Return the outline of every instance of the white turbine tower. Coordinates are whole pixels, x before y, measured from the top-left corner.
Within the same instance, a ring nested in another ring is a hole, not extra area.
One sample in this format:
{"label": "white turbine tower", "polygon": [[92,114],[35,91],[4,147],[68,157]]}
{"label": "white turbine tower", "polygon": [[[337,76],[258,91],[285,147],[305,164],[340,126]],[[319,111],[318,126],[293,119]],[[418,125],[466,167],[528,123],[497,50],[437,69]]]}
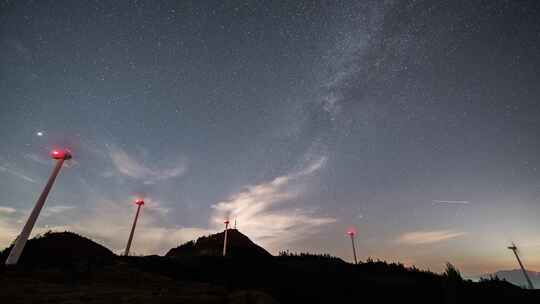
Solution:
{"label": "white turbine tower", "polygon": [[55,180],[59,173],[65,160],[73,158],[69,150],[53,150],[51,153],[51,157],[57,161],[57,162],[47,182],[22,230],[18,237],[17,237],[14,245],[8,257],[5,262],[6,265],[16,265],[24,248],[42,208],[53,185]]}
{"label": "white turbine tower", "polygon": [[508,249],[512,250],[524,275],[530,289],[534,289],[534,287],[526,271],[518,254],[518,250],[516,245],[513,243],[512,242],[511,246],[507,247]]}
{"label": "white turbine tower", "polygon": [[224,222],[225,224],[224,238],[223,249],[223,256],[226,256],[227,248],[227,237],[229,221],[227,218]]}
{"label": "white turbine tower", "polygon": [[352,249],[353,253],[354,263],[357,264],[356,246],[355,241],[355,237],[356,233],[355,229],[351,228],[347,231],[347,233],[351,239]]}
{"label": "white turbine tower", "polygon": [[141,199],[137,199],[134,203],[138,205],[136,213],[132,226],[131,230],[126,247],[124,255],[127,256],[128,256],[133,238],[135,229],[139,215],[142,205],[144,205],[144,201]]}

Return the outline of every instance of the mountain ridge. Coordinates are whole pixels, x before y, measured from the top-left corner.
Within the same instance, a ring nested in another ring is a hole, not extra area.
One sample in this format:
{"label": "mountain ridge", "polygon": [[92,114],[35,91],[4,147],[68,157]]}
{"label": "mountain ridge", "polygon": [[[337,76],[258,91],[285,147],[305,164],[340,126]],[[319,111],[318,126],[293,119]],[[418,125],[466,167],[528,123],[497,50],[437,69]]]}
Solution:
{"label": "mountain ridge", "polygon": [[[170,249],[165,255],[166,257],[209,256],[222,256],[225,231],[200,237],[193,241],[187,242],[177,247]],[[236,229],[227,229],[227,256],[262,258],[267,258],[273,256],[262,247],[256,244],[238,230]]]}
{"label": "mountain ridge", "polygon": [[[367,298],[376,298],[382,303],[412,302],[417,303],[473,303],[498,302],[513,303],[540,300],[540,292],[521,288],[503,280],[489,279],[476,282],[463,279],[457,269],[448,263],[446,273],[440,274],[405,266],[399,263],[369,260],[355,264],[348,263],[338,258],[323,254],[281,252],[279,256],[273,256],[238,231],[230,232],[231,248],[226,257],[222,257],[223,233],[203,237],[174,248],[168,256],[120,256],[87,238],[68,232],[47,234],[34,240],[30,240],[28,244],[40,243],[45,246],[24,248],[37,260],[27,259],[15,266],[0,265],[0,286],[4,287],[0,295],[0,303],[147,303],[151,302],[168,303],[245,303],[271,304],[278,303],[347,303],[356,301],[359,294]],[[101,253],[107,262],[93,262],[91,254],[82,255],[78,254],[49,263],[48,258],[58,252],[57,248],[68,248],[68,244],[75,247],[82,246],[66,253],[71,254],[92,247]],[[47,246],[47,240],[54,244],[58,240],[71,240],[60,246]],[[2,252],[3,256],[7,255],[9,247]]]}

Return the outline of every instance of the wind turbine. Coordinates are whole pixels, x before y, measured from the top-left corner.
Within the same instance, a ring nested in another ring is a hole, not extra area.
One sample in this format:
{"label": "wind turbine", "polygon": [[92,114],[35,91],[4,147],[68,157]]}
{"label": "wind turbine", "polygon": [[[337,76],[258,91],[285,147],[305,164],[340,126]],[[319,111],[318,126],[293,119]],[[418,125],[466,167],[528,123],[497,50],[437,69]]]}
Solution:
{"label": "wind turbine", "polygon": [[135,229],[139,215],[142,205],[144,205],[144,201],[142,199],[138,199],[134,202],[137,206],[138,205],[136,213],[131,230],[127,244],[124,255],[128,257],[129,253],[133,237]]}
{"label": "wind turbine", "polygon": [[355,241],[355,237],[356,231],[352,228],[350,228],[347,232],[348,235],[350,236],[351,240],[353,255],[354,259],[354,263],[357,264],[356,246]]}
{"label": "wind turbine", "polygon": [[513,243],[512,242],[511,246],[507,247],[508,249],[512,250],[516,258],[525,277],[529,287],[529,289],[534,289],[534,287],[524,267],[518,254],[518,250],[516,245]]}
{"label": "wind turbine", "polygon": [[71,159],[72,157],[70,150],[53,150],[50,154],[51,158],[57,160],[56,164],[47,182],[21,232],[17,238],[13,247],[11,250],[9,255],[5,262],[6,265],[16,265],[24,248],[42,208],[53,185],[55,180],[59,173],[65,160]]}
{"label": "wind turbine", "polygon": [[226,256],[227,246],[227,236],[229,221],[227,218],[224,222],[225,224],[224,238],[223,249],[223,256]]}

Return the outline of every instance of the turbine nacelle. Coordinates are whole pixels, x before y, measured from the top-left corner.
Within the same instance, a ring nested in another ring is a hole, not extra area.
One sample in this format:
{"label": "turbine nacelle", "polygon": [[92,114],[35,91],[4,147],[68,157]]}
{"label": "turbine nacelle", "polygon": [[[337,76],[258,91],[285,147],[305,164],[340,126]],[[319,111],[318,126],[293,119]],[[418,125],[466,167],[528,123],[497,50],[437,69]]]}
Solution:
{"label": "turbine nacelle", "polygon": [[71,152],[68,150],[63,150],[55,149],[50,152],[50,154],[51,158],[55,159],[60,160],[60,159],[67,160],[72,158]]}

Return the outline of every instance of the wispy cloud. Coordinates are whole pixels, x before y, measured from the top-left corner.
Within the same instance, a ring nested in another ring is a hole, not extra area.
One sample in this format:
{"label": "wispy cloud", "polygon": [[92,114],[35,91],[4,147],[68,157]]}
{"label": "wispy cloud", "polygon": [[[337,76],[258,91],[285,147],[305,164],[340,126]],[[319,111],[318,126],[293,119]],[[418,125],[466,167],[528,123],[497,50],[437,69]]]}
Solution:
{"label": "wispy cloud", "polygon": [[453,239],[466,235],[466,233],[452,230],[436,230],[432,231],[420,231],[408,232],[403,234],[396,240],[400,243],[416,245],[436,243]]}
{"label": "wispy cloud", "polygon": [[315,216],[312,212],[289,205],[283,205],[298,197],[301,192],[301,180],[315,173],[324,165],[326,158],[322,157],[311,162],[301,170],[277,177],[271,181],[247,187],[242,191],[233,195],[227,200],[219,202],[213,206],[214,210],[212,217],[212,223],[220,229],[225,218],[238,221],[240,229],[254,239],[264,245],[272,247],[277,242],[283,244],[303,237],[310,232],[314,232],[318,227],[335,222],[335,218]]}
{"label": "wispy cloud", "polygon": [[33,153],[28,153],[24,155],[24,158],[35,162],[44,165],[50,165],[51,163],[51,159],[47,158],[44,157],[44,156]]}
{"label": "wispy cloud", "polygon": [[0,249],[4,249],[3,248],[8,246],[14,239],[18,233],[18,232],[15,227],[16,227],[16,223],[8,217],[0,217]]}
{"label": "wispy cloud", "polygon": [[49,216],[54,215],[77,208],[75,206],[69,205],[56,205],[54,206],[46,207],[43,211],[43,216]]}
{"label": "wispy cloud", "polygon": [[12,214],[16,212],[17,210],[15,208],[3,206],[0,206],[0,214]]}
{"label": "wispy cloud", "polygon": [[309,161],[308,165],[303,169],[296,173],[293,173],[292,176],[293,178],[297,178],[310,175],[321,169],[326,164],[327,158],[325,157],[319,157]]}
{"label": "wispy cloud", "polygon": [[35,183],[36,183],[36,181],[30,177],[24,174],[23,173],[10,168],[9,167],[5,165],[1,165],[0,168],[0,172],[4,172],[12,175],[28,182]]}
{"label": "wispy cloud", "polygon": [[433,204],[468,204],[471,202],[467,201],[451,200],[432,200]]}
{"label": "wispy cloud", "polygon": [[121,148],[114,145],[108,145],[108,152],[115,168],[121,174],[132,178],[142,180],[147,184],[152,184],[158,181],[160,181],[178,177],[183,175],[186,171],[186,165],[184,161],[176,162],[175,165],[167,168],[155,168],[147,166],[144,163],[137,160]]}

